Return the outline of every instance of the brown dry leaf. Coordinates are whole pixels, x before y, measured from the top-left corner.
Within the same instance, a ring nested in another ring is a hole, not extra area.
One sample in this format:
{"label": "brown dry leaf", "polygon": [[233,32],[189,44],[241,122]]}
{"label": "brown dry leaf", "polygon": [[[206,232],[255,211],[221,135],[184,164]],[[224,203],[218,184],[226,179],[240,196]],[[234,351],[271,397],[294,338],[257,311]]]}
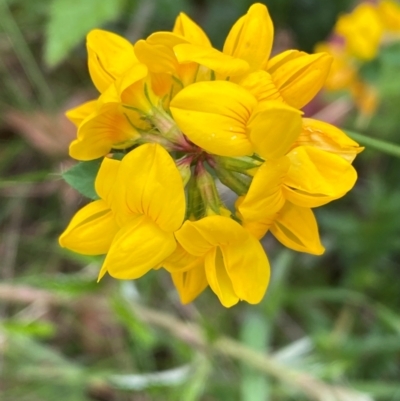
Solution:
{"label": "brown dry leaf", "polygon": [[6,124],[17,134],[22,136],[35,148],[46,155],[56,158],[63,158],[68,156],[68,150],[69,144],[76,136],[76,128],[64,115],[65,111],[82,103],[90,98],[87,94],[80,93],[71,98],[62,110],[52,114],[42,110],[38,110],[29,112],[12,109],[5,112],[3,117]]}

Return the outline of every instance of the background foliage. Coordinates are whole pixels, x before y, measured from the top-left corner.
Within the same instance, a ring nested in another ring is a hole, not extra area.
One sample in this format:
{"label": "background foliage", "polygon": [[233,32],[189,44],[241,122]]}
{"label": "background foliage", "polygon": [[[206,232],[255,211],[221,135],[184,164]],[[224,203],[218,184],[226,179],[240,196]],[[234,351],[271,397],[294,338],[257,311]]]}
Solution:
{"label": "background foliage", "polygon": [[[344,198],[317,211],[322,239],[327,249],[323,257],[314,257],[285,250],[267,235],[265,242],[273,269],[272,282],[264,301],[257,307],[241,304],[229,310],[223,308],[209,291],[186,308],[180,304],[167,274],[153,272],[133,283],[106,278],[96,285],[99,260],[73,254],[59,248],[57,238],[76,209],[87,201],[60,179],[60,173],[73,165],[67,154],[68,145],[76,130],[63,116],[65,110],[95,96],[87,71],[84,37],[90,28],[101,27],[121,34],[133,41],[156,30],[171,28],[178,13],[183,10],[202,25],[216,45],[221,46],[230,26],[252,3],[247,0],[121,0],[106,1],[84,0],[0,0],[0,78],[3,86],[0,95],[0,217],[1,231],[0,254],[0,398],[5,401],[124,401],[175,400],[184,401],[241,400],[246,401],[333,400],[400,400],[400,210],[399,159],[368,147],[356,160],[359,180],[354,190]],[[375,78],[381,92],[381,105],[372,120],[360,120],[343,97],[319,98],[310,106],[308,113],[318,112],[346,128],[362,132],[368,137],[399,143],[400,80],[395,78],[400,64],[400,53],[398,49],[378,60],[379,71]],[[350,0],[268,0],[268,5],[277,29],[276,49],[294,47],[309,51],[329,34],[338,13],[352,6]]]}

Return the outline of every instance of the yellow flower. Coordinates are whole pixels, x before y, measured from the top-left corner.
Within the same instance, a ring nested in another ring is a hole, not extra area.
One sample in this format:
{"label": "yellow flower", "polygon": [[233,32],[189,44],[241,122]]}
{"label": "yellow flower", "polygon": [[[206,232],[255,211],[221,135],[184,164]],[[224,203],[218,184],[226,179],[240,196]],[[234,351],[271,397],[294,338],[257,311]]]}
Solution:
{"label": "yellow flower", "polygon": [[[282,242],[293,249],[316,254],[320,254],[321,250],[316,223],[309,208],[318,207],[341,197],[353,187],[357,177],[356,171],[346,159],[339,155],[321,149],[320,145],[317,141],[313,146],[296,146],[285,155],[278,159],[265,161],[257,171],[246,194],[238,199],[236,206],[240,217],[246,228],[258,238],[262,238],[269,229]],[[314,237],[309,248],[304,245],[311,241],[299,241],[304,244],[301,249],[293,245],[289,240],[288,232],[295,231],[297,237],[301,239],[301,234],[305,229],[308,239],[313,231]],[[287,225],[286,230],[277,230],[279,221],[288,219],[288,211],[293,218],[291,223]],[[309,223],[305,224],[301,217],[302,213]],[[329,151],[336,151],[332,146]],[[311,227],[316,227],[312,232]]]}
{"label": "yellow flower", "polygon": [[[79,210],[59,240],[62,246],[84,254],[106,254],[99,278],[108,271],[114,278],[136,279],[151,269],[163,268],[169,273],[183,303],[192,302],[208,285],[224,306],[229,307],[242,300],[255,304],[263,298],[269,282],[269,262],[259,240],[270,231],[285,247],[318,255],[325,251],[320,241],[317,224],[312,210],[344,195],[354,185],[357,175],[351,163],[361,148],[337,128],[319,121],[303,118],[300,109],[314,97],[325,83],[333,56],[323,52],[311,55],[293,49],[270,58],[274,29],[266,6],[256,2],[232,27],[221,51],[214,48],[203,30],[184,13],[179,15],[171,32],[157,32],[133,44],[112,33],[96,30],[88,35],[89,70],[93,81],[101,94],[98,99],[69,111],[67,115],[78,127],[77,139],[70,146],[70,155],[84,161],[105,156],[110,152],[118,154],[115,159],[105,157],[94,183],[99,199]],[[225,205],[222,185],[238,195],[234,209]]]}
{"label": "yellow flower", "polygon": [[352,85],[354,81],[358,79],[357,74],[357,70],[353,62],[346,53],[343,45],[333,43],[319,43],[315,48],[315,52],[324,52],[329,54],[334,58],[328,75],[323,86],[328,90],[337,91],[337,90],[348,89]]}
{"label": "yellow flower", "polygon": [[335,32],[344,37],[346,49],[348,53],[362,60],[372,60],[376,55],[379,47],[383,32],[383,25],[376,8],[372,4],[362,3],[355,8],[352,13],[341,16],[338,20],[335,26]]}
{"label": "yellow flower", "polygon": [[269,265],[268,260],[259,242],[237,223],[231,219],[221,216],[210,216],[194,222],[186,221],[182,227],[175,235],[181,246],[190,254],[204,260],[204,268],[208,283],[219,298],[222,304],[227,307],[233,306],[240,300],[244,300],[250,303],[257,303],[261,301],[269,282]]}
{"label": "yellow flower", "polygon": [[60,238],[60,245],[77,252],[89,255],[107,254],[98,278],[100,278],[108,271],[112,276],[123,279],[140,277],[149,270],[158,266],[176,249],[176,242],[173,234],[181,225],[184,217],[185,207],[184,193],[181,178],[171,157],[162,147],[156,144],[145,144],[132,151],[120,161],[107,158],[103,160],[96,182],[96,191],[101,199],[88,204],[78,212]]}
{"label": "yellow flower", "polygon": [[389,0],[381,0],[378,4],[377,9],[385,29],[386,30],[391,33],[400,33],[400,6],[397,2]]}
{"label": "yellow flower", "polygon": [[269,61],[267,66],[267,70],[270,74],[284,101],[291,106],[299,109],[303,107],[321,90],[329,72],[332,62],[332,57],[326,53],[319,53],[311,55],[295,50],[289,50],[276,56]]}

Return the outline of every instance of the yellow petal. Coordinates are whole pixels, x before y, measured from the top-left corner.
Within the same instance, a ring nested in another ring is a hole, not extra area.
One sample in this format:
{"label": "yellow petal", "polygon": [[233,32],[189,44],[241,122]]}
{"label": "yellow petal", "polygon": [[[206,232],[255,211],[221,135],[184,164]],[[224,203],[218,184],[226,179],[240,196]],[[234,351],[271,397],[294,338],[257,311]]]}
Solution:
{"label": "yellow petal", "polygon": [[186,220],[180,229],[175,233],[175,237],[185,250],[191,254],[198,257],[202,257],[214,247],[216,246],[233,243],[239,243],[247,238],[247,234],[239,224],[230,218],[218,215],[211,215],[196,221],[192,221]]}
{"label": "yellow petal", "polygon": [[59,239],[60,245],[75,252],[87,255],[99,255],[107,253],[109,249],[114,237],[119,229],[111,211],[107,205],[103,200],[98,200],[90,203],[78,211],[72,219],[65,231],[61,235]]}
{"label": "yellow petal", "polygon": [[325,151],[333,153],[340,156],[347,161],[351,163],[359,152],[360,153],[364,148],[359,146],[357,142],[354,141],[338,128],[325,122],[308,118],[303,118],[302,132],[293,147],[302,146],[312,146]]}
{"label": "yellow petal", "polygon": [[232,57],[221,52],[215,49],[214,48],[191,44],[181,44],[174,47],[174,52],[179,63],[195,62],[212,70],[222,77],[227,77],[241,75],[245,73],[249,70],[249,66],[247,62],[241,59]]}
{"label": "yellow petal", "polygon": [[397,2],[390,0],[380,0],[378,3],[377,9],[379,13],[381,19],[384,25],[385,29],[391,32],[400,32],[400,6]]}
{"label": "yellow petal", "polygon": [[95,180],[95,189],[100,198],[104,200],[109,207],[111,207],[112,201],[113,188],[115,184],[118,174],[119,169],[121,162],[117,160],[106,157],[103,160]]}
{"label": "yellow petal", "polygon": [[270,59],[266,67],[266,70],[271,74],[275,72],[283,65],[291,60],[293,60],[301,56],[302,55],[306,54],[306,53],[298,51],[299,50],[286,50],[285,52],[279,53]]}
{"label": "yellow petal", "polygon": [[85,119],[96,110],[97,100],[92,100],[87,102],[86,102],[79,106],[69,110],[65,113],[66,117],[78,127],[82,122]]}
{"label": "yellow petal", "polygon": [[252,146],[246,135],[246,126],[249,118],[257,103],[253,95],[238,85],[230,82],[219,81],[199,82],[187,87],[177,94],[170,104],[170,110],[177,124],[190,140],[210,153],[226,156],[241,156],[253,154]]}
{"label": "yellow petal", "polygon": [[109,250],[99,275],[99,280],[107,272],[113,277],[120,279],[136,279],[142,276],[153,268],[158,266],[166,258],[173,253],[176,247],[176,242],[172,233],[168,233],[159,228],[152,220],[145,216],[139,216],[124,225],[118,232],[115,237]]}
{"label": "yellow petal", "polygon": [[[148,74],[148,70],[146,66],[141,63],[137,63],[128,71],[119,78],[115,83],[116,90],[119,95],[122,102],[123,103],[135,108],[141,110],[145,112],[149,109],[149,100],[147,100],[146,95],[144,89],[145,79]],[[152,94],[151,89],[148,93]]]}
{"label": "yellow petal", "polygon": [[116,201],[115,206],[116,212],[122,212],[126,214],[142,214],[149,217],[162,229],[168,232],[176,231],[181,226],[185,211],[185,195],[181,176],[172,158],[164,148],[157,144],[144,144],[133,150],[123,158],[119,169],[115,192]]}
{"label": "yellow petal", "polygon": [[278,212],[278,216],[270,229],[272,233],[281,243],[287,247],[297,251],[319,255],[323,253],[325,248],[321,245],[318,230],[317,223],[311,209],[300,207],[287,202],[283,208]]}
{"label": "yellow petal", "polygon": [[325,89],[333,91],[347,89],[357,77],[357,71],[356,66],[351,58],[349,58],[344,49],[343,44],[332,42],[326,43],[322,42],[317,44],[315,47],[315,53],[325,52],[333,56],[333,61],[328,75],[324,85]]}
{"label": "yellow petal", "polygon": [[256,152],[265,159],[269,159],[278,158],[282,156],[289,150],[293,143],[298,137],[301,131],[301,112],[278,101],[267,101],[260,104],[255,110],[248,124],[249,138]]}
{"label": "yellow petal", "polygon": [[[156,95],[162,98],[166,95],[169,95],[171,91],[175,92],[172,89],[176,83],[174,81],[171,75],[166,73],[150,73],[151,85],[152,83],[152,89]],[[167,108],[169,104],[167,104],[165,108]]]}
{"label": "yellow petal", "polygon": [[227,273],[221,251],[219,248],[214,248],[208,252],[205,257],[205,269],[207,280],[212,290],[218,297],[222,305],[226,307],[230,307],[238,303],[239,297],[235,293],[231,280]]}
{"label": "yellow petal", "polygon": [[[285,194],[291,202],[304,206],[311,207],[317,207],[342,196],[350,190],[354,185],[357,178],[357,174],[354,168],[345,160],[339,156],[319,149],[314,147],[304,146],[300,146],[290,151],[287,155],[291,162],[289,170],[284,180],[284,184],[293,189],[299,190],[293,198],[290,193],[286,192]],[[305,193],[304,202],[299,201],[303,193]],[[314,197],[308,195],[315,195]]]}
{"label": "yellow petal", "polygon": [[73,158],[77,160],[85,161],[92,160],[102,157],[108,154],[112,147],[112,142],[107,136],[101,132],[97,134],[95,133],[89,137],[84,137],[81,139],[74,140],[69,147],[69,155]]}
{"label": "yellow petal", "polygon": [[200,264],[202,265],[204,264],[201,258],[196,257],[190,254],[185,250],[184,250],[180,244],[177,244],[175,251],[167,258],[163,262],[163,267],[171,273],[175,273],[179,272],[180,273],[190,270]]}
{"label": "yellow petal", "polygon": [[[204,221],[206,219],[202,219],[196,222],[193,222],[187,219],[182,226],[175,234],[176,239],[185,251],[192,255],[196,257],[202,257],[214,247],[215,245],[208,240],[204,235],[204,232],[208,227]],[[208,219],[209,217],[205,218]]]}
{"label": "yellow petal", "polygon": [[190,270],[183,272],[171,273],[172,279],[175,286],[179,294],[181,302],[184,304],[187,304],[193,301],[208,285],[207,279],[205,274],[204,261],[200,259],[200,263],[195,267]]}
{"label": "yellow petal", "polygon": [[167,46],[164,44],[155,43],[155,44],[150,43],[144,40],[140,40],[136,42],[134,49],[135,49],[135,53],[140,62],[146,65],[151,72],[156,73],[165,73],[174,74],[177,70],[179,66],[175,56],[173,52],[172,47]]}
{"label": "yellow petal", "polygon": [[244,221],[248,222],[253,221],[261,221],[279,211],[285,202],[282,190],[283,180],[288,171],[290,163],[289,159],[284,156],[277,160],[267,160],[257,171],[252,181],[249,189],[246,195],[240,199],[237,207]]}
{"label": "yellow petal", "polygon": [[185,43],[189,43],[188,39],[178,34],[172,32],[168,32],[160,31],[161,32],[156,32],[150,35],[145,41],[151,45],[162,45],[167,47],[170,49],[179,44]]}
{"label": "yellow petal", "polygon": [[246,75],[243,79],[238,82],[241,86],[247,90],[260,102],[271,100],[278,100],[283,101],[283,99],[272,79],[271,75],[267,71],[260,70]]}
{"label": "yellow petal", "polygon": [[108,103],[102,106],[101,111],[93,113],[82,122],[78,131],[78,140],[70,144],[70,156],[79,160],[92,160],[106,155],[114,147],[124,148],[132,145],[135,140],[139,138],[139,135],[135,128],[131,125],[127,117],[128,113],[124,111],[119,103]]}
{"label": "yellow petal", "polygon": [[272,59],[268,65],[267,69],[270,74],[282,97],[289,105],[299,109],[306,105],[322,88],[328,75],[333,60],[332,56],[325,53],[319,53],[310,55],[303,52],[290,50],[275,57],[277,60]]}
{"label": "yellow petal", "polygon": [[231,281],[235,293],[240,299],[252,304],[256,304],[261,301],[266,291],[269,282],[270,274],[270,266],[266,255],[259,241],[248,233],[247,238],[238,244],[232,244],[221,246],[224,266]]}
{"label": "yellow petal", "polygon": [[339,18],[335,26],[335,32],[345,38],[346,49],[350,55],[352,55],[364,61],[372,60],[376,55],[378,51],[383,32],[383,24],[377,9],[375,5],[367,3],[361,3],[354,9],[352,13],[339,17]]}
{"label": "yellow petal", "polygon": [[97,89],[101,92],[105,91],[111,83],[129,69],[133,64],[137,63],[137,61],[132,44],[125,39],[113,33],[97,29],[90,31],[87,37],[88,64],[91,77],[93,82]]}
{"label": "yellow petal", "polygon": [[246,15],[239,19],[233,26],[227,37],[224,45],[223,52],[236,58],[240,58],[247,61],[251,67],[252,71],[265,68],[271,51],[273,40],[273,35],[274,31],[272,22],[267,9],[263,4],[257,3],[250,7]]}
{"label": "yellow petal", "polygon": [[264,221],[245,221],[245,219],[242,223],[243,228],[257,239],[259,240],[263,238],[270,228],[276,215],[272,215],[271,218],[263,220]]}
{"label": "yellow petal", "polygon": [[181,36],[188,40],[190,43],[200,45],[206,47],[211,47],[211,44],[207,36],[203,30],[192,20],[184,13],[180,13],[175,22],[175,24],[173,29],[173,33]]}

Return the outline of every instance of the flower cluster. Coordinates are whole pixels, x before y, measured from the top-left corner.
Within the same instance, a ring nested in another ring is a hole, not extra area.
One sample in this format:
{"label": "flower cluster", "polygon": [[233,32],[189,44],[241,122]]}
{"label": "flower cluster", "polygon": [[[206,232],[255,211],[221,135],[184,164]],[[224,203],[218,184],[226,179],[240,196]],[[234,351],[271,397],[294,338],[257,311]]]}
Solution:
{"label": "flower cluster", "polygon": [[327,52],[334,57],[331,69],[325,84],[325,88],[330,91],[349,90],[355,104],[364,115],[373,115],[378,103],[378,92],[374,85],[364,79],[359,73],[362,67],[376,58],[381,47],[400,40],[400,5],[393,0],[381,0],[375,3],[368,2],[360,3],[351,13],[340,16],[334,27],[334,34],[329,42],[321,43],[316,46],[316,52]]}
{"label": "flower cluster", "polygon": [[[254,304],[260,302],[268,286],[271,266],[259,241],[269,230],[283,245],[295,250],[318,255],[324,251],[312,209],[341,197],[353,187],[357,176],[351,163],[361,148],[340,130],[324,122],[302,117],[300,109],[310,101],[322,87],[328,74],[332,58],[324,53],[310,55],[296,50],[289,50],[270,58],[273,39],[273,25],[266,6],[255,3],[233,26],[227,37],[222,51],[213,48],[206,34],[185,14],[179,14],[172,32],[157,32],[133,45],[115,34],[100,30],[91,31],[87,38],[90,76],[100,93],[98,98],[69,111],[67,115],[78,127],[77,139],[70,144],[70,156],[81,161],[104,158],[94,183],[98,198],[78,211],[60,238],[61,246],[86,255],[106,255],[99,277],[107,273],[119,279],[137,279],[152,269],[164,268],[170,273],[183,303],[191,302],[209,285],[224,306],[229,307],[241,300]],[[229,209],[220,194],[228,188],[238,198]]]}

